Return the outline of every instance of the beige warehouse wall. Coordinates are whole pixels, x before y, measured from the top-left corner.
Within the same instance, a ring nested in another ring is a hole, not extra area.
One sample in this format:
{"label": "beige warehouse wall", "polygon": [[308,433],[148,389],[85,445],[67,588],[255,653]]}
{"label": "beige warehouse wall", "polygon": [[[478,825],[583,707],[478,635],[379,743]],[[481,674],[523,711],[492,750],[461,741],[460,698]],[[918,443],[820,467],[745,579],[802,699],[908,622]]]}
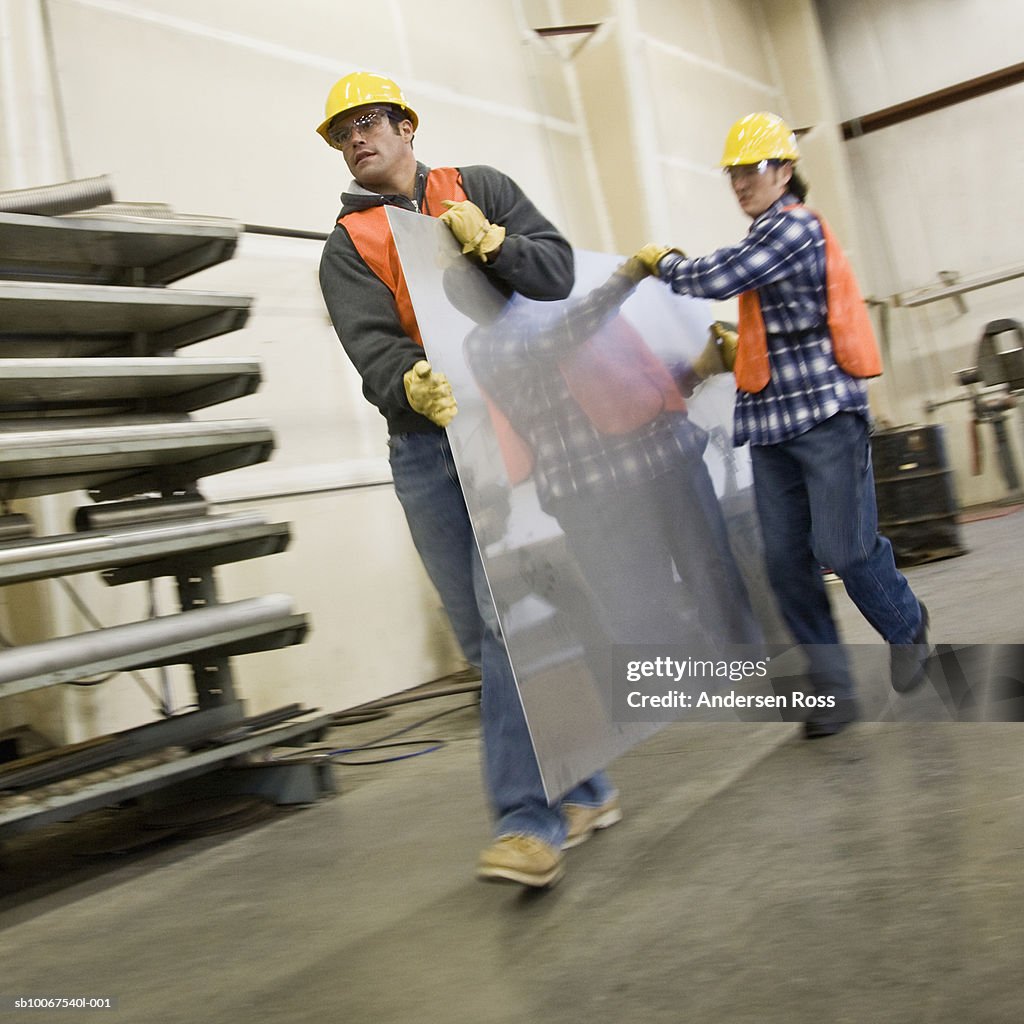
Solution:
{"label": "beige warehouse wall", "polygon": [[[328,86],[341,74],[366,66],[394,75],[421,117],[416,151],[427,164],[489,162],[510,172],[579,247],[625,251],[659,235],[694,250],[728,242],[746,227],[715,167],[724,126],[751,108],[786,108],[758,4],[737,0],[713,4],[696,0],[491,0],[478,4],[397,0],[372,8],[350,1],[297,0],[289,5],[233,0],[50,0],[44,4],[54,74],[52,137],[64,140],[62,177],[111,173],[121,199],[165,202],[180,210],[306,230],[329,230],[348,176],[339,157],[314,134]],[[225,599],[284,590],[313,618],[313,633],[303,648],[237,660],[239,687],[255,712],[293,700],[330,708],[350,706],[459,667],[460,658],[415,555],[388,479],[383,421],[365,402],[324,314],[315,281],[318,245],[246,235],[238,258],[177,286],[254,294],[256,309],[247,329],[194,350],[261,357],[266,380],[258,395],[201,414],[205,417],[252,416],[271,421],[279,441],[271,464],[207,481],[206,493],[225,508],[259,508],[293,522],[295,539],[288,553],[219,572]],[[129,678],[107,688],[70,694],[60,711],[67,738],[118,728],[152,715],[152,696]],[[144,616],[145,594],[109,592],[91,581],[79,581],[91,603],[108,624]],[[584,22],[602,23],[590,39],[540,40],[530,29]],[[189,700],[188,677],[178,672],[170,682],[176,701]],[[161,588],[160,611],[173,611],[174,592]]]}
{"label": "beige warehouse wall", "polygon": [[[348,176],[339,157],[314,134],[328,86],[341,74],[365,66],[394,75],[421,116],[416,151],[427,164],[491,162],[512,174],[578,247],[624,253],[649,240],[665,240],[695,253],[737,240],[748,226],[717,166],[725,130],[750,110],[775,109],[798,127],[813,199],[849,247],[868,291],[880,297],[928,281],[941,263],[968,273],[1015,254],[1005,207],[983,202],[986,188],[1007,199],[1019,156],[992,167],[984,162],[988,136],[963,112],[932,139],[927,129],[842,143],[838,125],[868,97],[880,105],[934,81],[937,56],[917,78],[906,67],[915,34],[938,47],[943,4],[840,3],[785,0],[484,0],[477,4],[394,0],[371,7],[351,0],[46,0],[49,39],[35,26],[34,60],[52,56],[52,77],[24,60],[0,84],[4,98],[30,90],[36,121],[2,137],[21,141],[18,157],[0,150],[0,188],[34,184],[14,174],[54,166],[54,178],[111,173],[121,199],[162,201],[184,211],[307,230],[329,230]],[[317,243],[247,234],[234,261],[178,285],[253,294],[257,304],[247,329],[194,350],[261,357],[266,380],[259,394],[201,415],[262,417],[274,424],[279,448],[271,464],[208,481],[207,493],[224,508],[257,508],[294,523],[294,543],[286,554],[224,569],[220,576],[226,599],[284,590],[313,618],[313,633],[303,648],[238,659],[239,686],[256,712],[294,700],[332,709],[350,706],[459,667],[460,658],[414,552],[388,478],[383,420],[361,398],[359,385],[327,322],[316,284]],[[978,322],[1000,303],[994,288],[972,303],[968,322],[946,307],[893,314],[901,346],[894,399],[913,413],[920,393],[938,394],[950,364],[965,364]],[[132,724],[151,715],[152,700],[134,681],[124,679],[102,690],[73,693],[48,719],[70,738]],[[110,623],[144,616],[146,594],[79,581],[90,601]],[[532,29],[599,23],[594,33],[540,39]],[[1010,96],[990,98],[986,118],[1009,129]],[[963,73],[983,66],[980,41],[959,63]],[[948,155],[968,155],[981,188]],[[188,680],[177,674],[171,684],[178,700],[188,700]],[[83,628],[73,609],[58,612],[71,628]],[[995,11],[995,1],[969,0],[966,8]],[[917,152],[933,170],[924,191]],[[891,7],[915,9],[910,20],[883,13]],[[161,589],[161,611],[172,610],[173,593]],[[960,245],[979,222],[986,235]],[[970,41],[966,22],[952,27]],[[997,22],[1009,34],[1012,17]]]}
{"label": "beige warehouse wall", "polygon": [[579,132],[565,106],[541,107],[535,70],[523,59],[523,28],[516,3],[496,2],[465,6],[444,0],[427,8],[413,2],[393,2],[374,9],[348,0],[331,4],[312,0],[285,5],[236,0],[192,4],[165,0],[49,0],[60,84],[75,174],[110,172],[125,197],[160,199],[180,209],[214,213],[248,222],[316,230],[328,227],[348,176],[339,157],[314,134],[328,87],[339,75],[362,68],[380,70],[398,79],[422,119],[416,150],[428,164],[490,162],[523,181],[555,220],[565,223],[564,195],[550,185],[555,152],[578,158]]}
{"label": "beige warehouse wall", "polygon": [[[609,206],[614,248],[626,252],[650,240],[669,242],[694,255],[734,241],[749,227],[718,167],[724,135],[735,120],[754,110],[772,110],[784,116],[796,127],[810,129],[801,139],[804,174],[813,182],[813,204],[824,212],[858,264],[857,218],[849,202],[849,178],[821,35],[811,0],[602,0],[581,2],[558,4],[566,24],[602,21],[602,27],[570,62],[579,86],[605,200]],[[734,303],[720,305],[718,316],[732,316]]]}
{"label": "beige warehouse wall", "polygon": [[[938,288],[942,271],[951,271],[967,282],[1000,270],[1024,267],[1024,252],[1019,231],[1019,187],[1024,175],[1024,147],[1020,143],[1020,115],[1024,86],[1017,85],[862,136],[845,144],[852,171],[852,192],[860,219],[865,287],[878,297],[911,296]],[[1024,7],[1012,0],[905,0],[897,5],[876,0],[819,0],[820,16],[841,119],[851,119],[1017,63],[1024,26]],[[955,370],[976,364],[977,343],[987,322],[1006,317],[1024,320],[1024,278],[965,294],[962,306],[950,299],[913,308],[895,307],[891,314],[892,361],[887,385],[897,421],[943,423],[961,502],[969,505],[1003,498],[1008,491],[997,469],[992,428],[981,426],[987,456],[983,473],[972,473],[971,414],[967,403],[954,403],[928,413],[927,405],[964,396],[954,379]],[[1021,439],[1024,423],[1018,410],[1007,424],[1019,471],[1024,474]]]}
{"label": "beige warehouse wall", "polygon": [[[416,152],[429,164],[491,163],[509,172],[577,244],[598,248],[602,237],[583,154],[585,142],[562,63],[529,35],[518,1],[468,5],[442,0],[429,6],[398,0],[374,7],[350,1],[297,0],[287,5],[250,0],[25,0],[30,25],[17,24],[12,46],[22,55],[0,81],[4,110],[30,110],[17,126],[6,120],[0,157],[0,189],[101,174],[112,175],[119,200],[165,202],[178,210],[303,230],[330,231],[348,175],[343,162],[315,133],[327,91],[340,74],[370,67],[395,76],[422,118]],[[348,707],[416,684],[462,666],[460,654],[412,546],[387,470],[384,420],[366,402],[324,312],[316,280],[319,244],[246,234],[237,259],[175,286],[254,295],[256,302],[247,329],[193,348],[187,354],[257,355],[264,365],[264,384],[256,396],[200,413],[204,418],[255,417],[270,421],[278,439],[270,464],[207,481],[203,490],[222,509],[256,508],[293,523],[293,546],[284,554],[218,571],[223,599],[286,591],[314,622],[309,641],[299,648],[236,660],[237,685],[254,713],[295,700],[328,709]],[[0,727],[29,720],[56,739],[74,740],[151,719],[159,680],[122,677],[94,690],[69,690],[0,702]],[[17,642],[90,628],[52,585],[5,593],[4,620]],[[146,617],[149,598],[139,587],[111,591],[91,577],[71,581],[98,619],[108,625]],[[174,671],[170,685],[177,708],[192,699],[187,673]],[[82,494],[70,500],[44,532],[67,530],[67,507],[89,502]],[[166,615],[177,607],[172,587],[161,584],[158,610]]]}

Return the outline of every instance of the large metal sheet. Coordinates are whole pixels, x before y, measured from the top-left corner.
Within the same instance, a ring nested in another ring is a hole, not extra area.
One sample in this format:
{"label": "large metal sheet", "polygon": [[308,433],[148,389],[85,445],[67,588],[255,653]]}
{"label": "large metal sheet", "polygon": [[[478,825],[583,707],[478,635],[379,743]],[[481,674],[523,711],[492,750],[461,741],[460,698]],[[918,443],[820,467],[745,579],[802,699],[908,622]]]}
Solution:
{"label": "large metal sheet", "polygon": [[[647,280],[620,304],[609,281],[621,258],[576,251],[577,283],[571,297],[563,302],[532,302],[517,295],[508,301],[460,254],[447,229],[426,217],[388,211],[428,356],[451,380],[460,409],[448,432],[549,797],[564,791],[658,728],[660,723],[629,721],[616,705],[614,662],[629,645],[686,645],[695,655],[741,648],[759,650],[764,639],[784,639],[764,578],[754,522],[749,454],[732,448],[732,377],[715,378],[697,387],[684,414],[661,413],[641,428],[630,418],[649,393],[636,367],[652,354],[666,367],[681,372],[703,348],[712,316],[706,303],[676,296],[658,282]],[[593,483],[594,450],[612,451],[623,482]],[[533,456],[532,474],[518,483],[507,420]],[[577,498],[558,497],[559,481],[570,474],[577,482]],[[594,302],[605,308],[599,330],[583,319]],[[590,371],[590,386],[601,390],[600,414],[580,382]]]}
{"label": "large metal sheet", "polygon": [[47,359],[0,359],[0,413],[62,413],[75,408],[107,413],[136,408],[143,402],[149,411],[191,411],[251,394],[260,383],[260,366],[257,360],[239,358],[203,359],[176,357]]}
{"label": "large metal sheet", "polygon": [[273,435],[267,423],[256,420],[181,422],[170,419],[133,423],[123,420],[91,427],[91,421],[40,421],[34,431],[0,430],[0,498],[7,500],[79,489],[95,490],[100,498],[122,497],[154,490],[189,490],[202,477],[265,461],[273,450]]}
{"label": "large metal sheet", "polygon": [[248,318],[252,299],[246,296],[154,288],[138,288],[76,284],[0,281],[0,357],[35,358],[87,355],[152,354],[167,352],[241,328]]}
{"label": "large metal sheet", "polygon": [[213,222],[176,221],[167,217],[135,220],[119,219],[115,210],[105,216],[69,218],[0,213],[0,279],[65,281],[82,283],[163,285],[232,257],[242,226],[231,221]]}

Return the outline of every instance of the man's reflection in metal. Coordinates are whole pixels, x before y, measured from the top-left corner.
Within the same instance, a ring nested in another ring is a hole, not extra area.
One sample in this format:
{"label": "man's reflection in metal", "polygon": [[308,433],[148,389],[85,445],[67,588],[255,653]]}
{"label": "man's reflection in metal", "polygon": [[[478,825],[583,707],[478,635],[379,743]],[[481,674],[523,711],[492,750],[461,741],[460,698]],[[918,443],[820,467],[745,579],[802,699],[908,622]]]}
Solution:
{"label": "man's reflection in metal", "polygon": [[[686,402],[672,374],[618,309],[637,286],[624,267],[583,298],[539,305],[459,286],[460,268],[447,272],[444,287],[452,303],[478,323],[465,340],[466,360],[487,398],[511,485],[532,477],[542,509],[557,520],[586,585],[605,643],[700,643],[706,647],[760,642],[761,634],[732,553],[712,482],[702,459],[707,435],[687,417]],[[587,617],[569,612],[579,628]]]}

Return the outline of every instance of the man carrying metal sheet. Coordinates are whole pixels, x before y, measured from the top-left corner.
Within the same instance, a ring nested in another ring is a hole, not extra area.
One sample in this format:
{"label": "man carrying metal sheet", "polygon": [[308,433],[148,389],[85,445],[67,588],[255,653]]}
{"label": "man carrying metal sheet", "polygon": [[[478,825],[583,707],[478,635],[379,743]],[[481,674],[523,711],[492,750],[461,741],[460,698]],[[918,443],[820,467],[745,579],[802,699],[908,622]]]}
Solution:
{"label": "man carrying metal sheet", "polygon": [[540,300],[562,299],[571,292],[574,276],[572,248],[510,178],[491,167],[428,168],[416,160],[412,143],[419,119],[393,80],[364,71],[340,78],[329,93],[319,135],[342,154],[354,180],[342,197],[342,210],[323,252],[320,270],[321,289],[339,339],[362,378],[364,395],[388,420],[390,461],[397,495],[403,507],[417,551],[440,594],[464,654],[482,673],[481,720],[486,784],[495,820],[495,841],[481,853],[478,876],[536,887],[552,885],[563,874],[562,851],[621,819],[617,795],[603,772],[590,777],[549,807],[444,428],[458,412],[449,382],[428,363],[385,209],[391,206],[440,218],[452,230],[466,257],[479,265],[502,294],[518,293]]}

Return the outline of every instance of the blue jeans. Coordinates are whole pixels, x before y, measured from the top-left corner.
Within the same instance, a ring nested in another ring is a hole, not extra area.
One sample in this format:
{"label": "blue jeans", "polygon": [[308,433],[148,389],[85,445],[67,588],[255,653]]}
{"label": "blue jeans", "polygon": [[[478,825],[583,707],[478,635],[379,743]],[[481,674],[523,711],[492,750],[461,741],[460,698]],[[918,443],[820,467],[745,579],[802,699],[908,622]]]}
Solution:
{"label": "blue jeans", "polygon": [[704,463],[698,457],[644,484],[618,492],[610,490],[598,496],[578,495],[551,501],[551,510],[562,527],[568,548],[578,563],[609,644],[678,644],[697,641],[756,645],[762,637],[743,580],[733,556],[721,510]]}
{"label": "blue jeans", "polygon": [[[559,805],[548,805],[519,694],[501,632],[447,438],[443,431],[393,435],[389,441],[390,461],[397,496],[402,504],[416,549],[443,602],[458,641],[468,661],[481,669],[481,722],[485,784],[495,820],[495,836],[526,834],[560,847],[567,829]],[[588,779],[563,796],[560,802],[598,806],[613,794],[613,786],[602,771]]]}
{"label": "blue jeans", "polygon": [[912,643],[921,623],[922,610],[905,577],[896,568],[890,542],[879,534],[868,426],[864,418],[856,413],[840,413],[782,444],[751,447],[756,506],[763,536],[768,575],[782,613],[797,643],[806,645],[816,691],[847,699],[853,697],[853,679],[832,615],[820,567],[829,567],[841,578],[851,599],[874,629],[890,644]]}

